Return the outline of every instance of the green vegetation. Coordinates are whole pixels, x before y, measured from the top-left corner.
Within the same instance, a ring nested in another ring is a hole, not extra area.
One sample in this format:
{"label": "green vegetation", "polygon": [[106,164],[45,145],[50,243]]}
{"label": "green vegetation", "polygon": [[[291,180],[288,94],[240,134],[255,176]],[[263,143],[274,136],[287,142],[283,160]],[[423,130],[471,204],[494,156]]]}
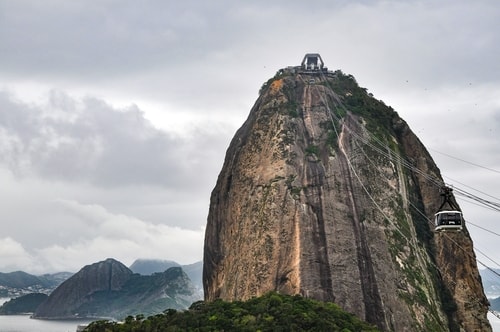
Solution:
{"label": "green vegetation", "polygon": [[338,144],[338,137],[335,131],[329,131],[328,134],[326,142],[328,145],[329,146],[332,148],[336,147]]}
{"label": "green vegetation", "polygon": [[331,121],[323,121],[319,124],[320,126],[323,130],[326,136],[326,145],[330,147],[330,148],[334,148],[339,145],[338,144],[338,137],[337,133],[341,131],[341,127],[339,122],[335,122],[330,120]]}
{"label": "green vegetation", "polygon": [[164,313],[146,318],[142,315],[128,317],[123,324],[109,321],[98,321],[91,324],[84,330],[88,332],[142,331],[154,332],[159,331],[294,331],[334,331],[343,332],[366,331],[378,331],[375,327],[371,326],[354,316],[342,310],[335,303],[328,303],[307,299],[297,295],[296,296],[282,295],[274,292],[270,292],[261,297],[251,299],[245,302],[238,301],[228,302],[219,300],[207,303],[201,301],[195,303],[186,311],[177,311],[169,308]]}
{"label": "green vegetation", "polygon": [[384,102],[376,99],[372,94],[367,92],[366,88],[360,87],[355,79],[352,75],[346,75],[339,70],[335,72],[337,79],[328,81],[333,91],[344,98],[344,104],[346,109],[362,117],[366,120],[367,129],[374,135],[379,138],[387,137],[387,134],[392,135],[391,129],[393,126],[393,120],[398,117],[398,113],[394,111],[392,107],[387,106]]}
{"label": "green vegetation", "polygon": [[305,150],[306,155],[309,156],[313,155],[318,156],[319,154],[319,147],[314,145],[309,145]]}
{"label": "green vegetation", "polygon": [[290,102],[287,108],[288,113],[287,113],[290,117],[295,118],[299,117],[300,114],[298,106],[296,102]]}
{"label": "green vegetation", "polygon": [[290,190],[292,195],[300,195],[301,191],[302,191],[302,187],[298,187],[292,186]]}
{"label": "green vegetation", "polygon": [[45,300],[48,298],[48,295],[41,293],[30,293],[10,300],[4,303],[0,308],[0,315],[10,315],[31,313],[35,312],[36,308]]}

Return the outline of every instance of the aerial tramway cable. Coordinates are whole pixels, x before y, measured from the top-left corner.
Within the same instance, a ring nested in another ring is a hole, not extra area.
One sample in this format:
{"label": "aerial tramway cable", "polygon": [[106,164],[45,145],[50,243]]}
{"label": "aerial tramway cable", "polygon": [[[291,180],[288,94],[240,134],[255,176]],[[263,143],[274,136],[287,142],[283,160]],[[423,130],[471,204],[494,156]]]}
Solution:
{"label": "aerial tramway cable", "polygon": [[495,169],[490,168],[485,166],[480,165],[466,160],[453,156],[446,153],[441,152],[434,149],[428,148],[431,150],[437,153],[462,162],[478,167],[491,171],[496,173],[500,173],[500,171]]}
{"label": "aerial tramway cable", "polygon": [[[473,194],[455,185],[446,183],[434,176],[428,174],[415,166],[403,156],[399,155],[397,151],[393,151],[383,142],[371,133],[368,130],[369,139],[361,136],[347,126],[345,126],[352,136],[378,153],[393,162],[400,164],[404,167],[417,174],[440,189],[445,186],[452,187],[458,196],[464,197],[475,202],[480,205],[489,209],[500,212],[500,203],[490,201]],[[339,124],[341,120],[332,110],[328,109],[333,126],[336,130],[334,118]],[[500,199],[473,188],[457,181],[454,181],[466,187],[496,200],[500,200]],[[340,102],[339,103],[340,107],[346,112],[349,110]],[[327,80],[324,74],[320,73],[323,79]],[[375,142],[378,146],[371,142]]]}
{"label": "aerial tramway cable", "polygon": [[[434,184],[439,188],[446,186],[453,187],[457,194],[457,196],[461,196],[469,198],[490,209],[500,212],[500,203],[490,201],[468,192],[456,186],[457,185],[448,184],[441,180],[420,170],[405,158],[401,156],[395,151],[391,151],[388,146],[374,135],[368,131],[369,139],[361,136],[346,126],[346,129],[350,131],[351,135],[365,144],[383,156],[394,162],[398,162],[411,171],[421,176],[429,182]],[[454,180],[453,181],[496,200],[500,201],[500,199],[466,185],[458,181]],[[330,115],[333,116],[340,124],[340,120],[335,113],[330,110]],[[497,171],[474,163],[468,162],[470,164],[497,172]],[[349,110],[341,103],[339,103],[340,107],[346,112]],[[378,146],[371,142],[374,141]],[[456,158],[463,161],[463,159]],[[449,156],[455,158],[457,157]]]}
{"label": "aerial tramway cable", "polygon": [[[346,129],[350,132],[352,136],[368,146],[376,152],[394,162],[399,163],[411,171],[421,176],[429,182],[440,188],[444,186],[452,187],[457,192],[457,196],[462,196],[475,201],[492,210],[500,212],[500,203],[490,201],[468,192],[467,191],[456,186],[457,185],[448,184],[435,177],[424,172],[413,165],[407,160],[394,151],[389,153],[383,150],[390,150],[387,145],[380,141],[379,139],[369,132],[370,139],[376,142],[380,146],[377,146],[371,142],[366,138],[361,136],[346,126]],[[456,181],[454,181],[469,188],[488,196],[497,200],[500,200],[500,199],[468,186]],[[341,120],[334,114],[336,113],[330,111],[330,113],[337,121]],[[339,104],[346,112],[347,110],[343,104]]]}
{"label": "aerial tramway cable", "polygon": [[500,202],[500,198],[498,198],[496,197],[479,190],[465,184],[455,179],[453,179],[447,176],[443,176],[455,182],[456,183],[458,183],[465,187],[466,187],[475,191],[491,198]]}
{"label": "aerial tramway cable", "polygon": [[[391,151],[386,144],[384,144],[369,132],[368,132],[372,139],[378,143],[382,148],[377,147],[367,140],[345,126],[352,136],[387,158],[392,162],[396,162],[399,164],[420,175],[425,179],[435,185],[442,187],[444,183],[433,176],[428,175],[414,166],[401,156],[394,151],[385,153],[384,149]],[[458,195],[462,195],[488,208],[496,211],[500,211],[500,204],[486,200],[475,195],[469,193],[462,189],[457,189]],[[348,156],[343,152],[351,170],[370,199],[386,219],[391,222],[391,220],[384,212],[366,188],[357,174]],[[465,249],[448,235],[444,233],[446,237],[466,254],[496,276],[500,277],[500,274],[484,263]],[[340,143],[340,136],[335,125],[334,117],[339,124],[341,121],[327,106],[327,110],[330,117],[331,121],[338,140]],[[428,221],[432,226],[433,222],[409,200],[407,200],[408,204],[412,207]],[[500,265],[479,249],[475,248],[476,251],[481,254],[492,262],[499,266]],[[499,236],[499,234],[477,225],[470,223],[472,225]],[[488,308],[488,311],[496,317],[500,319],[500,315]],[[432,261],[430,263],[439,271],[439,269]],[[406,237],[397,227],[396,229],[400,232],[402,236]],[[347,111],[344,105],[340,103],[342,108]],[[363,148],[359,147],[364,154],[366,154]],[[485,194],[494,199],[498,198]],[[470,164],[481,167],[482,166],[471,163]],[[482,191],[475,190],[484,194]],[[474,190],[473,188],[466,186]]]}
{"label": "aerial tramway cable", "polygon": [[[435,185],[440,187],[444,186],[442,182],[433,176],[427,174],[414,166],[403,157],[397,154],[394,150],[390,153],[383,150],[392,151],[376,137],[369,132],[368,133],[371,139],[378,143],[381,147],[376,146],[368,140],[358,134],[347,126],[345,126],[352,136],[362,143],[366,145],[388,159],[392,162],[395,162],[400,164],[411,171],[420,175],[425,179]],[[452,188],[457,192],[457,196],[461,196],[471,200],[473,204],[479,205],[494,211],[500,211],[500,204],[481,198],[455,186]],[[330,110],[329,112],[331,116],[340,123],[341,120]],[[487,194],[466,185],[464,185],[474,190],[482,193],[497,200],[496,197]],[[498,235],[498,234],[483,227],[481,228],[491,233]],[[339,104],[346,112],[347,110],[343,104]],[[470,223],[475,226],[477,225]]]}
{"label": "aerial tramway cable", "polygon": [[473,223],[469,221],[467,221],[467,223],[473,226],[481,229],[494,235],[499,236],[500,236],[500,234],[498,233],[483,227]]}

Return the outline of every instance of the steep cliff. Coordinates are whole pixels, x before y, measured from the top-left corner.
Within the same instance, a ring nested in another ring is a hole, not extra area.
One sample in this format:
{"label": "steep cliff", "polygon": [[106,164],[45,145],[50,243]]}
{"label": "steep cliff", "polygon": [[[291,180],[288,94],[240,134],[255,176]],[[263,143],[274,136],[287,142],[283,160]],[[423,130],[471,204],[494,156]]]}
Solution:
{"label": "steep cliff", "polygon": [[335,302],[348,311],[386,331],[490,331],[490,326],[486,318],[487,302],[483,292],[468,231],[433,233],[432,219],[441,202],[439,189],[443,184],[439,170],[425,148],[395,111],[360,88],[352,76],[324,70],[306,70],[297,67],[281,70],[262,87],[260,94],[246,121],[235,135],[227,151],[224,164],[212,194],[206,231],[204,255],[204,287],[206,300],[244,300],[271,290]]}

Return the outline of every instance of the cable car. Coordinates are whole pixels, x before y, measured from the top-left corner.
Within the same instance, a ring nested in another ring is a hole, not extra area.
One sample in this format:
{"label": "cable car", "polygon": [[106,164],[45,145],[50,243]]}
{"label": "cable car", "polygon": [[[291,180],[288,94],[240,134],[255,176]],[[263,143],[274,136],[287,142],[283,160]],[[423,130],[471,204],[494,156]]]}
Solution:
{"label": "cable car", "polygon": [[463,219],[461,211],[440,211],[435,214],[435,231],[444,230],[460,230],[464,227],[462,225],[463,223]]}
{"label": "cable car", "polygon": [[[452,189],[448,187],[444,187],[441,196],[443,196],[443,201],[437,212],[435,214],[435,231],[452,230],[458,231],[462,230],[464,221],[463,218],[462,213],[456,203],[452,199]],[[447,209],[444,208],[446,204],[451,208]]]}

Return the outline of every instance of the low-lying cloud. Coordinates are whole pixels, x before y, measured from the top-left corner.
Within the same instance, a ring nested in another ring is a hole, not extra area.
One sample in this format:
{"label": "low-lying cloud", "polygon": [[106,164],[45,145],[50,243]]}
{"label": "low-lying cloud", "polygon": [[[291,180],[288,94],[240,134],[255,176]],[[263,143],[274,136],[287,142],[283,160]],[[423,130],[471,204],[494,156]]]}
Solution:
{"label": "low-lying cloud", "polygon": [[4,269],[11,270],[24,269],[32,273],[53,272],[68,270],[75,272],[85,265],[112,257],[129,266],[137,258],[171,259],[186,264],[200,260],[202,255],[202,246],[204,233],[204,229],[191,230],[159,224],[155,224],[125,215],[111,213],[101,206],[97,205],[86,205],[73,201],[62,200],[57,203],[62,205],[75,220],[70,242],[66,245],[54,244],[35,249],[29,252],[19,243],[10,237],[0,239],[0,266]]}

